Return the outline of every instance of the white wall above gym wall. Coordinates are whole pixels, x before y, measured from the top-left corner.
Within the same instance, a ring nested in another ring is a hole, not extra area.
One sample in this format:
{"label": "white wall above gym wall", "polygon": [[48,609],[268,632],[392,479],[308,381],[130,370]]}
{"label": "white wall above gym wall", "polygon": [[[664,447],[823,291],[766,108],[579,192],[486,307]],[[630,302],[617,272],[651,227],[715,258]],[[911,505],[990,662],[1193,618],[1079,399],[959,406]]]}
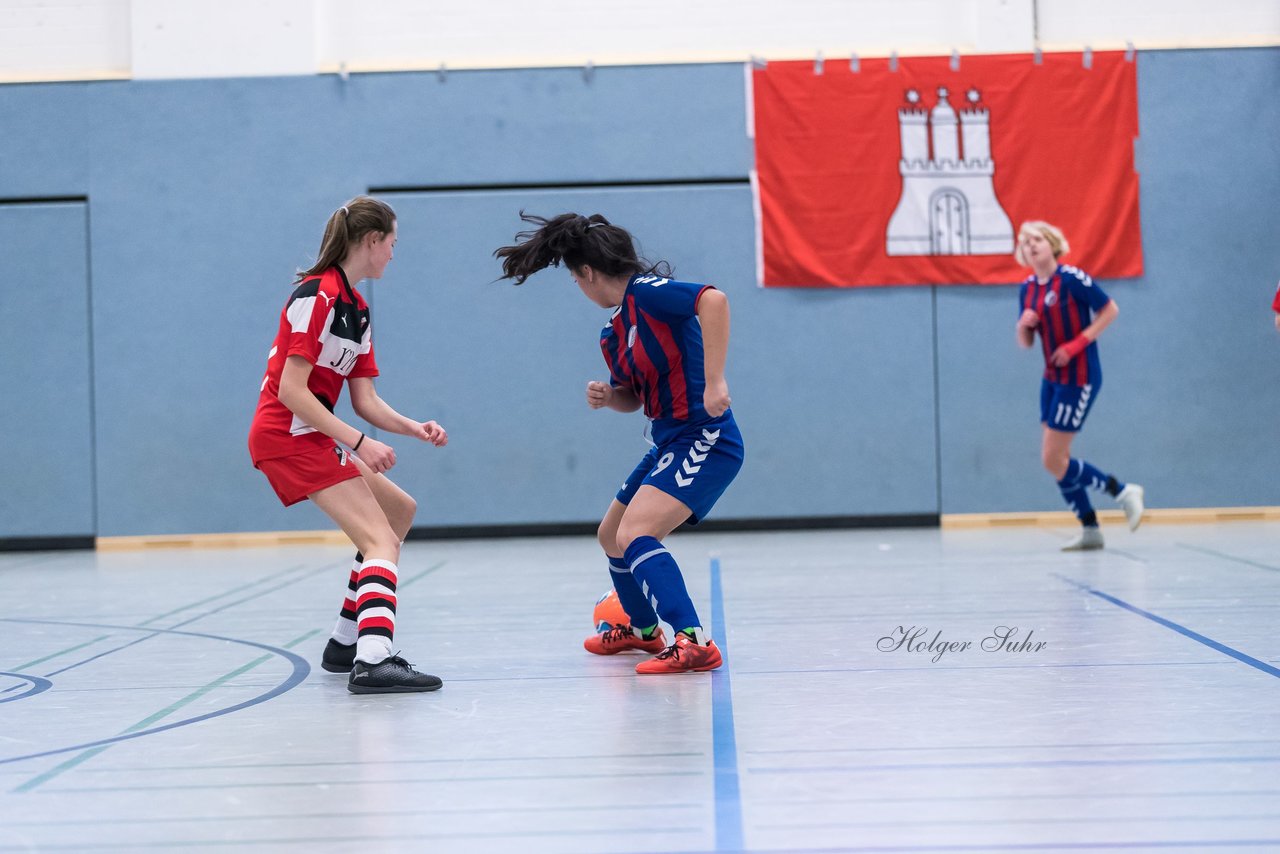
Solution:
{"label": "white wall above gym wall", "polygon": [[343,0],[320,0],[320,65],[327,71],[344,64],[352,70],[400,68],[522,66],[717,61],[739,61],[753,55],[771,58],[812,56],[821,50],[826,56],[885,55],[894,50],[905,53],[996,52],[1031,50],[1033,29],[1031,0],[704,0],[691,4],[683,0],[539,0],[490,0],[477,7],[448,6],[414,0],[391,0],[359,6]]}
{"label": "white wall above gym wall", "polygon": [[130,16],[130,0],[0,0],[0,80],[17,82],[31,80],[88,79],[106,77],[127,77],[131,74]]}
{"label": "white wall above gym wall", "polygon": [[131,0],[133,77],[140,79],[290,75],[315,73],[316,67],[315,3],[310,0],[220,0],[216,3],[172,2],[168,0]]}
{"label": "white wall above gym wall", "polygon": [[1121,47],[1130,42],[1141,48],[1184,48],[1276,45],[1280,40],[1280,2],[1274,0],[1144,0],[1038,0],[1039,33],[1042,46],[1049,50],[1078,49],[1082,44],[1102,49]]}
{"label": "white wall above gym wall", "polygon": [[0,82],[67,79],[261,76],[350,71],[569,65],[650,64],[814,57],[819,51],[830,61],[869,56],[1030,51],[1036,40],[1047,50],[1107,49],[1132,43],[1140,49],[1280,45],[1279,0],[800,0],[484,0],[475,4],[457,0],[219,0],[0,0]]}

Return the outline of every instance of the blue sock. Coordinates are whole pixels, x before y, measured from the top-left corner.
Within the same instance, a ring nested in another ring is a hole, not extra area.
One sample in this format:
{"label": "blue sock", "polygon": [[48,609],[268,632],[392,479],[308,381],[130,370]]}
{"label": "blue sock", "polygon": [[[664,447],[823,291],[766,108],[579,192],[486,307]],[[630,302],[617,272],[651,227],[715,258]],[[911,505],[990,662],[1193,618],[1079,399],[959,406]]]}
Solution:
{"label": "blue sock", "polygon": [[630,570],[625,559],[609,556],[610,574],[620,603],[631,621],[631,625],[640,629],[654,626],[659,622],[658,617]]}
{"label": "blue sock", "polygon": [[1075,513],[1084,527],[1097,527],[1098,523],[1095,512],[1088,497],[1086,486],[1088,482],[1085,478],[1083,472],[1085,464],[1078,460],[1071,459],[1063,478],[1058,482],[1058,486],[1065,500]]}
{"label": "blue sock", "polygon": [[1071,463],[1078,463],[1081,469],[1081,479],[1084,485],[1097,490],[1105,491],[1108,495],[1115,497],[1125,487],[1124,483],[1109,475],[1102,472],[1087,461],[1079,460],[1072,460]]}
{"label": "blue sock", "polygon": [[634,540],[626,549],[625,558],[631,569],[632,576],[659,616],[677,632],[687,628],[701,627],[701,623],[687,591],[678,565],[659,540],[653,537],[643,536]]}

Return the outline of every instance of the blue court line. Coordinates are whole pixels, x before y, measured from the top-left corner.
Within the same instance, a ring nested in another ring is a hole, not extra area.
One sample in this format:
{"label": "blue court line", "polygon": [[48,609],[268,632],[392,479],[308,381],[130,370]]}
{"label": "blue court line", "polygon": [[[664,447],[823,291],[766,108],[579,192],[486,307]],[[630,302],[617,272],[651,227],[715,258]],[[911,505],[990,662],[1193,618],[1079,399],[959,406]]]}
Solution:
{"label": "blue court line", "polygon": [[900,772],[905,771],[967,770],[1099,767],[1202,765],[1211,764],[1257,764],[1280,763],[1280,755],[1268,756],[1227,756],[1077,760],[1067,759],[958,762],[898,763],[843,765],[785,766],[756,767],[749,770],[753,774],[807,774]]}
{"label": "blue court line", "polygon": [[[238,606],[267,594],[275,592],[304,579],[328,570],[331,564],[316,569],[304,572],[277,585],[255,592],[250,595],[201,613],[170,626],[169,631],[194,623],[204,618]],[[55,676],[150,640],[166,630],[157,628],[147,629],[154,633],[101,652],[46,674],[47,677]],[[215,599],[241,592],[262,582],[255,583],[234,589],[150,619],[131,628],[142,629],[154,621]],[[299,566],[273,577],[276,577],[304,568]]]}
{"label": "blue court line", "polygon": [[[340,561],[306,571],[273,587],[258,591],[247,597],[223,605],[175,624],[169,629],[176,629],[269,593],[275,592],[302,580],[329,570],[344,563]],[[307,568],[305,565],[296,565],[273,575],[174,609],[137,624],[138,629],[161,619],[246,590]],[[104,651],[45,675],[54,676],[149,640],[157,635],[153,634]],[[21,669],[66,654],[110,637],[106,635],[22,665]],[[442,560],[403,583],[401,589],[445,565],[448,560]],[[22,696],[27,696],[32,692],[28,692]]]}
{"label": "blue court line", "polygon": [[1249,797],[1265,797],[1280,796],[1280,789],[1261,789],[1244,792],[1216,789],[1209,790],[1165,792],[1153,791],[1100,792],[1096,791],[1058,792],[1043,794],[1020,794],[1007,792],[970,795],[941,795],[932,793],[912,796],[880,797],[848,797],[816,799],[805,798],[773,799],[773,806],[829,806],[833,808],[856,804],[913,804],[942,802],[1043,801],[1057,801],[1129,799],[1141,799],[1151,801],[1170,798],[1192,798],[1239,797],[1243,794]]}
{"label": "blue court line", "polygon": [[[248,583],[210,596],[152,617],[138,624],[139,627],[146,626],[170,616],[195,608],[212,601],[244,591],[262,584],[266,584],[284,576],[307,568],[305,564],[297,564],[277,573],[257,579]],[[315,571],[318,572],[336,564],[330,563]],[[305,572],[294,581],[299,580],[309,574]]]}
{"label": "blue court line", "polygon": [[11,696],[0,698],[0,703],[13,701],[40,693],[52,687],[52,681],[37,676],[20,673],[0,671],[0,676],[7,676],[31,683],[31,687],[22,693]]}
{"label": "blue court line", "polygon": [[930,852],[977,852],[981,854],[1010,851],[1097,851],[1167,849],[1193,848],[1209,850],[1232,847],[1258,847],[1279,844],[1280,839],[1265,839],[1155,840],[1148,841],[1134,840],[1096,842],[995,843],[991,844],[946,843],[931,845],[863,845],[831,847],[752,848],[754,854],[926,854]]}
{"label": "blue court line", "polygon": [[[613,823],[592,827],[546,830],[528,829],[487,831],[419,831],[396,834],[364,834],[350,837],[328,834],[319,837],[289,836],[201,839],[174,839],[170,840],[57,844],[42,844],[35,850],[44,851],[66,850],[79,854],[91,850],[124,850],[129,852],[147,849],[158,849],[162,851],[186,851],[196,848],[222,848],[256,846],[261,850],[280,851],[285,845],[310,846],[302,850],[315,850],[318,845],[330,850],[339,845],[348,846],[353,850],[387,850],[378,843],[403,841],[421,843],[413,846],[400,846],[395,850],[428,850],[423,842],[434,840],[469,839],[482,840],[510,840],[502,850],[523,850],[532,846],[519,844],[524,839],[538,838],[602,836],[612,838],[660,835],[678,837],[696,833],[701,829],[694,826],[664,826],[656,829],[653,824],[622,826]],[[20,850],[5,846],[2,850]],[[22,847],[23,852],[33,849]]]}
{"label": "blue court line", "polygon": [[521,756],[492,756],[488,757],[392,759],[366,761],[359,759],[318,762],[274,762],[123,766],[92,770],[98,773],[151,773],[157,771],[181,771],[301,768],[366,768],[384,766],[404,766],[532,762],[541,763],[569,761],[626,760],[651,760],[696,758],[705,755],[700,752],[576,754]]}
{"label": "blue court line", "polygon": [[92,645],[102,640],[112,637],[109,635],[103,635],[98,637],[59,651],[50,653],[32,661],[19,665],[16,669],[23,670],[44,662]]}
{"label": "blue court line", "polygon": [[[305,568],[303,563],[277,573],[183,606],[150,618],[136,625],[142,627],[176,613],[193,608],[208,602],[243,591]],[[104,635],[46,655],[33,661],[18,666],[16,670],[25,670],[35,665],[67,654],[110,638],[112,635]],[[96,655],[45,675],[53,676],[141,642],[148,638],[143,638]],[[189,620],[171,627],[175,628],[193,621]],[[9,693],[15,689],[10,688],[0,693]]]}
{"label": "blue court line", "polygon": [[[772,749],[748,751],[751,756],[782,755],[787,756],[814,753],[829,755],[845,753],[882,753],[972,751],[992,751],[1005,749],[1074,750],[1086,749],[1093,750],[1136,747],[1140,748],[1185,747],[1213,745],[1217,746],[1270,745],[1280,744],[1280,739],[1218,740],[1193,741],[1161,741],[1095,742],[1008,744],[982,744],[939,746],[913,746],[840,748],[830,747],[802,749]],[[280,767],[283,763],[270,763],[270,767]],[[168,770],[186,770],[190,766]],[[216,767],[237,767],[220,765]]]}
{"label": "blue court line", "polygon": [[1180,548],[1204,554],[1274,572],[1280,572],[1280,567],[1270,565],[1205,548],[1182,543],[1175,544]]}
{"label": "blue court line", "polygon": [[240,703],[190,718],[112,737],[35,753],[0,758],[0,765],[100,747],[169,730],[214,718],[257,705],[289,691],[305,680],[311,668],[305,659],[289,650],[243,639],[197,632],[144,628],[116,625],[14,618],[0,618],[1,622],[84,627],[125,631],[140,631],[200,638],[239,644],[260,649],[283,658],[292,665],[292,671],[286,679],[267,692]]}
{"label": "blue court line", "polygon": [[[911,828],[940,828],[944,827],[984,829],[990,827],[1008,828],[1014,826],[1040,827],[1080,823],[1080,816],[1063,814],[1055,817],[1040,817],[1034,818],[1005,816],[973,819],[923,819],[912,817]],[[1198,822],[1273,821],[1280,816],[1274,813],[1246,814],[1233,813],[1208,815],[1195,814],[1153,817],[1149,814],[1121,816],[1090,816],[1089,821],[1093,823],[1122,825],[1127,824],[1150,824],[1154,821],[1165,822]],[[771,822],[758,825],[763,831],[801,831],[842,829],[851,830],[878,828],[902,829],[904,822],[899,818],[891,819],[808,822]]]}
{"label": "blue court line", "polygon": [[711,672],[716,852],[741,851],[743,847],[743,830],[735,730],[732,699],[729,652],[727,646],[727,622],[724,608],[719,557],[711,558],[712,635],[720,649],[723,661],[722,667]]}
{"label": "blue court line", "polygon": [[[541,781],[562,780],[584,781],[597,780],[625,780],[633,778],[671,778],[671,785],[689,781],[692,775],[682,770],[665,770],[643,771],[622,770],[596,773],[530,774],[511,774],[459,777],[456,773],[422,778],[372,778],[355,775],[333,779],[308,778],[294,781],[268,782],[180,783],[128,785],[110,784],[98,786],[63,787],[56,790],[61,794],[135,791],[188,791],[207,790],[314,789],[319,786],[334,788],[348,786],[360,787],[377,786],[393,787],[437,783],[448,784],[453,788],[470,783],[513,782],[536,784]],[[655,780],[652,785],[667,785],[663,780]]]}
{"label": "blue court line", "polygon": [[1154,622],[1269,675],[1280,678],[1280,669],[1267,663],[1218,642],[1172,621],[1142,609],[1083,583],[1057,573],[1050,573],[1055,577],[1108,602]]}
{"label": "blue court line", "polygon": [[[672,810],[702,810],[702,804],[691,802],[678,803],[629,801],[625,803],[595,804],[540,804],[532,806],[497,806],[492,804],[458,807],[425,806],[402,810],[364,810],[353,807],[351,811],[331,811],[306,813],[289,810],[286,817],[293,822],[306,823],[312,820],[337,819],[362,819],[369,822],[375,819],[418,818],[429,815],[454,815],[465,816],[478,813],[486,816],[530,814],[624,812],[634,813],[640,810],[650,810],[659,814]],[[135,817],[71,818],[59,816],[58,826],[106,826],[215,823],[229,822],[227,815],[147,815]],[[235,815],[234,821],[239,828],[252,821],[278,822],[285,816],[275,813]],[[49,825],[49,818],[6,821],[6,827],[34,826],[43,827]]]}

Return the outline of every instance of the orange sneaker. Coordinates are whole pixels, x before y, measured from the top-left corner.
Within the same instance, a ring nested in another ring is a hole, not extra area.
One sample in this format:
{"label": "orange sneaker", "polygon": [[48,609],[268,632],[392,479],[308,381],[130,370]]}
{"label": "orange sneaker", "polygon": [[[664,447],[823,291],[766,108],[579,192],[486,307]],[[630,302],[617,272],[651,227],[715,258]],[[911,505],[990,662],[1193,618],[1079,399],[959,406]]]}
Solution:
{"label": "orange sneaker", "polygon": [[668,647],[655,657],[640,663],[636,667],[637,674],[668,674],[709,671],[720,667],[722,663],[722,656],[714,641],[708,640],[704,647],[696,643],[683,633],[678,633],[676,642]]}
{"label": "orange sneaker", "polygon": [[661,652],[666,645],[663,631],[659,627],[652,638],[646,640],[629,625],[618,625],[603,634],[594,634],[586,639],[583,645],[587,651],[597,655],[611,655],[633,649],[652,654]]}

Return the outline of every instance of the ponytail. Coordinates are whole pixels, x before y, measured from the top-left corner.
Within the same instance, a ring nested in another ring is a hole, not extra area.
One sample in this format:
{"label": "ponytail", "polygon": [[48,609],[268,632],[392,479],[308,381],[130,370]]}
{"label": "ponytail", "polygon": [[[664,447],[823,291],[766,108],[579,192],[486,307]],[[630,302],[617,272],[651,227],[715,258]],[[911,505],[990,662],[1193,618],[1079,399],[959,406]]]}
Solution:
{"label": "ponytail", "polygon": [[565,213],[550,219],[528,214],[520,210],[521,219],[538,227],[515,234],[517,243],[496,249],[493,254],[502,261],[503,278],[513,279],[516,285],[523,284],[531,275],[545,268],[563,264],[575,271],[587,265],[609,276],[630,276],[640,273],[655,273],[670,277],[670,267],[664,261],[652,266],[637,256],[632,236],[624,229],[611,223],[602,215],[583,216],[575,213]]}
{"label": "ponytail", "polygon": [[363,239],[366,234],[373,232],[384,235],[389,233],[395,228],[396,216],[391,207],[384,202],[362,194],[352,199],[333,213],[326,224],[325,230],[317,260],[310,268],[298,272],[295,282],[317,275],[340,262],[348,253],[351,247]]}

